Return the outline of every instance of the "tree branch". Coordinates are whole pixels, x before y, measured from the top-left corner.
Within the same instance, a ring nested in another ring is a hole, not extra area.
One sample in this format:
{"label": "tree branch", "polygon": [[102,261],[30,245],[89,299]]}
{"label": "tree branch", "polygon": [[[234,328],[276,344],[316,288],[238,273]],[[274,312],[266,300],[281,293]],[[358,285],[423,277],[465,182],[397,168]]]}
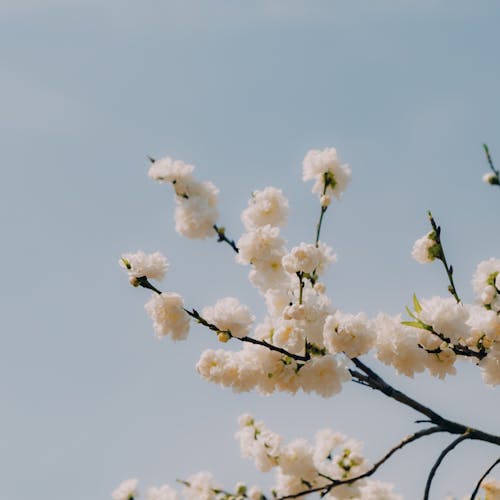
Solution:
{"label": "tree branch", "polygon": [[475,499],[480,488],[481,484],[488,474],[492,471],[494,467],[500,463],[500,458],[498,458],[485,472],[481,477],[476,486],[471,496],[470,500],[474,500]]}
{"label": "tree branch", "polygon": [[423,437],[429,435],[439,432],[444,432],[439,427],[435,426],[417,432],[408,436],[392,448],[367,471],[359,475],[352,478],[342,480],[330,479],[331,483],[328,485],[315,488],[310,488],[301,492],[281,497],[277,500],[285,500],[298,498],[304,495],[316,492],[322,492],[322,495],[325,495],[333,489],[338,486],[347,484],[351,484],[361,479],[369,477],[375,473],[381,465],[382,465],[396,452],[406,446],[406,445]]}
{"label": "tree branch", "polygon": [[447,454],[451,452],[455,447],[463,441],[470,438],[468,429],[464,434],[460,436],[451,443],[444,449],[431,469],[426,483],[424,495],[424,500],[428,500],[429,498],[430,488],[435,474],[438,468]]}

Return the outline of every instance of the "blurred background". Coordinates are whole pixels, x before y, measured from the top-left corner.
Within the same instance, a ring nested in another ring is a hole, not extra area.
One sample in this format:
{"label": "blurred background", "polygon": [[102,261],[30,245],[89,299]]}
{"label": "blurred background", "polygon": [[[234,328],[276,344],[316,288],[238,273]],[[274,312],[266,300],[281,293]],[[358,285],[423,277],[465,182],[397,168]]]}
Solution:
{"label": "blurred background", "polygon": [[[410,259],[413,242],[429,230],[426,212],[430,208],[443,228],[442,237],[461,297],[472,301],[471,278],[478,261],[499,255],[500,190],[480,181],[488,170],[481,144],[486,142],[500,165],[500,77],[498,29],[500,6],[497,1],[423,0],[418,2],[309,0],[143,0],[1,0],[0,5],[0,149],[2,169],[0,204],[2,275],[0,329],[0,466],[4,499],[71,500],[105,499],[124,478],[139,477],[142,490],[209,469],[227,490],[238,481],[269,487],[273,478],[258,474],[251,462],[242,459],[234,437],[238,415],[248,411],[287,438],[313,438],[316,431],[329,426],[363,442],[372,461],[413,430],[417,414],[354,384],[347,384],[341,394],[327,400],[315,395],[236,394],[201,380],[194,367],[203,349],[220,347],[211,333],[195,325],[187,342],[157,341],[143,307],[150,294],[130,287],[118,261],[121,252],[160,250],[172,263],[163,289],[181,293],[189,306],[200,308],[226,296],[238,296],[261,319],[265,311],[258,293],[247,281],[248,268],[237,265],[228,245],[182,239],[174,230],[172,189],[147,178],[148,157],[170,156],[195,164],[198,179],[213,181],[220,189],[220,222],[235,239],[243,230],[239,217],[252,191],[269,185],[282,188],[292,207],[285,234],[290,246],[314,239],[318,200],[301,180],[301,162],[308,149],[334,146],[354,177],[342,201],[333,203],[325,219],[322,237],[340,257],[325,278],[334,306],[351,313],[403,312],[414,292],[421,298],[446,294],[447,279],[438,263],[423,266]],[[365,360],[398,387],[452,419],[498,433],[499,392],[484,385],[478,369],[469,363],[459,363],[459,374],[443,382],[420,374],[413,380],[398,376],[369,357]],[[481,474],[499,454],[494,446],[467,441],[446,458],[435,479],[432,498],[469,495]],[[378,478],[391,481],[406,499],[421,498],[428,471],[451,436],[432,436],[406,448],[379,470]]]}

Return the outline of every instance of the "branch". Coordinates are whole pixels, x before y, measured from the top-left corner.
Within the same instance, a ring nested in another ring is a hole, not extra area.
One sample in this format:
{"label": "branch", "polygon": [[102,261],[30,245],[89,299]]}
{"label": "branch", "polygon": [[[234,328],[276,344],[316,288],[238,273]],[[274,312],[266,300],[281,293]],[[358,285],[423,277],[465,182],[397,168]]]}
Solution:
{"label": "branch", "polygon": [[[315,488],[310,488],[301,492],[281,497],[277,500],[284,500],[296,498],[308,494],[321,491],[323,496],[330,492],[335,487],[346,484],[351,484],[359,480],[373,475],[378,469],[382,465],[396,452],[406,446],[406,445],[423,437],[429,435],[443,431],[438,427],[430,427],[410,435],[405,438],[399,443],[392,448],[367,471],[359,475],[349,479],[339,480],[327,478],[331,480],[331,484]],[[326,477],[320,474],[319,474],[321,477]]]}
{"label": "branch", "polygon": [[216,232],[218,236],[218,242],[225,242],[237,253],[239,253],[239,250],[234,240],[229,240],[225,234],[225,228],[223,227],[219,227],[215,224],[214,223],[213,228]]}
{"label": "branch", "polygon": [[449,292],[453,295],[457,302],[457,303],[461,301],[457,293],[453,278],[453,267],[450,265],[448,265],[445,255],[440,236],[441,230],[440,226],[437,225],[433,217],[431,212],[429,210],[428,215],[432,227],[435,234],[435,240],[437,245],[439,249],[439,254],[435,257],[440,260],[443,264],[445,268],[450,284],[448,287]]}
{"label": "branch", "polygon": [[436,412],[391,386],[365,364],[357,358],[350,359],[362,373],[356,370],[350,370],[351,375],[361,382],[366,385],[407,406],[426,416],[433,423],[445,431],[451,434],[458,434],[462,435],[468,433],[468,438],[492,443],[500,446],[500,436],[493,435],[465,425],[446,419]]}
{"label": "branch", "polygon": [[499,458],[491,465],[481,477],[476,486],[471,496],[470,500],[474,500],[476,497],[482,482],[486,477],[493,469],[494,467],[500,463],[500,458]]}
{"label": "branch", "polygon": [[442,452],[433,466],[430,472],[426,483],[424,495],[424,500],[428,500],[429,498],[430,488],[435,474],[438,468],[448,453],[452,451],[455,447],[463,441],[470,438],[468,429],[464,434],[460,436],[447,446]]}
{"label": "branch", "polygon": [[200,323],[216,333],[225,334],[230,338],[236,339],[240,341],[250,343],[261,346],[284,355],[299,362],[308,362],[312,357],[308,354],[304,355],[304,356],[292,353],[284,349],[269,343],[263,340],[259,340],[252,337],[244,336],[246,337],[237,337],[232,334],[230,330],[221,330],[214,324],[210,323],[206,320],[194,309],[190,310],[184,309],[187,314],[195,319]]}

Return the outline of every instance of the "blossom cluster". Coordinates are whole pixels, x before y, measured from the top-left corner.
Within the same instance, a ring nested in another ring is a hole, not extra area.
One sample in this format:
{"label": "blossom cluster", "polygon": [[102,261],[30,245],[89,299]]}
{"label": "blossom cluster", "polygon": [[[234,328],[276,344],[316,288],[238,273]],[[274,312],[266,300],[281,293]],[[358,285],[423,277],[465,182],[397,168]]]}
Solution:
{"label": "blossom cluster", "polygon": [[[382,363],[392,366],[398,373],[411,377],[426,370],[432,375],[441,378],[455,374],[457,360],[468,360],[479,366],[484,381],[491,385],[500,385],[500,259],[492,258],[479,263],[472,279],[475,301],[470,305],[459,300],[451,278],[452,268],[447,265],[436,228],[415,242],[411,255],[422,264],[442,259],[451,281],[449,297],[414,298],[406,317],[381,314],[369,319],[363,312],[353,314],[338,310],[327,295],[323,276],[336,257],[331,247],[320,240],[321,222],[333,196],[340,199],[351,177],[350,167],[340,163],[335,148],[308,151],[303,162],[303,180],[314,180],[313,192],[319,196],[321,210],[315,243],[302,242],[290,249],[280,232],[288,219],[289,203],[281,190],[273,187],[254,192],[241,215],[244,231],[236,242],[227,240],[236,252],[235,262],[249,267],[248,279],[261,295],[266,306],[266,313],[260,321],[235,297],[225,297],[199,311],[185,307],[183,296],[171,291],[161,292],[148,280],[162,280],[169,266],[167,259],[157,252],[152,254],[141,252],[123,254],[120,263],[126,270],[132,285],[152,289],[152,295],[145,307],[157,337],[169,336],[174,340],[184,340],[188,336],[191,316],[214,332],[222,344],[232,339],[241,341],[241,350],[209,349],[202,353],[196,367],[202,378],[238,392],[256,390],[266,395],[280,390],[294,394],[300,390],[330,397],[355,375],[352,362],[371,351]],[[244,456],[252,458],[260,471],[277,470],[276,496],[293,495],[307,488],[323,488],[329,479],[348,480],[366,472],[370,466],[362,455],[360,444],[332,431],[319,431],[313,445],[301,439],[285,445],[281,437],[247,415],[241,418],[237,436]],[[175,222],[177,231],[190,239],[226,235],[217,228],[217,189],[212,183],[197,181],[193,176],[194,166],[167,157],[152,163],[149,174],[155,180],[172,184],[176,197]],[[262,500],[260,489],[237,485],[234,494],[221,490],[208,473],[200,473],[184,481],[184,499],[241,499]],[[364,479],[334,487],[326,497],[335,499],[398,500],[390,485]],[[129,479],[115,490],[112,500],[134,500],[138,482]],[[170,500],[178,498],[178,493],[167,485],[149,490],[147,500]]]}
{"label": "blossom cluster", "polygon": [[[308,488],[328,487],[334,480],[344,482],[330,489],[323,498],[334,500],[402,500],[402,496],[393,492],[393,485],[368,478],[353,480],[368,471],[371,466],[362,453],[362,443],[330,429],[317,431],[313,445],[303,439],[297,439],[287,444],[280,435],[270,430],[261,421],[257,421],[250,415],[246,414],[239,417],[239,428],[235,436],[239,443],[242,456],[253,460],[257,469],[262,472],[268,472],[274,469],[276,473],[275,484],[272,489],[274,498],[297,494]],[[188,500],[265,500],[266,496],[258,486],[248,487],[241,483],[236,484],[233,492],[224,491],[209,472],[200,472],[183,480],[182,498]],[[138,496],[138,480],[130,479],[120,484],[112,494],[112,500],[135,500]],[[151,488],[147,491],[146,500],[179,500],[180,494],[168,484],[157,488]]]}

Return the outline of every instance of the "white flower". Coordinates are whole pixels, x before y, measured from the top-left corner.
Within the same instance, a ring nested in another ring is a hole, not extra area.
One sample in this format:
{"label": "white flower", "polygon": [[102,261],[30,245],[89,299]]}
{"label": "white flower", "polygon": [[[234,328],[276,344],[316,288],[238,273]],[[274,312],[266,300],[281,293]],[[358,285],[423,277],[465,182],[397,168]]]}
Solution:
{"label": "white flower", "polygon": [[313,461],[311,447],[305,439],[297,439],[286,446],[282,451],[279,462],[280,467],[285,474],[296,476],[303,478],[314,476],[316,471]]}
{"label": "white flower", "polygon": [[484,382],[490,385],[495,386],[500,384],[500,342],[495,342],[485,358],[479,363],[481,369]]}
{"label": "white flower", "polygon": [[384,363],[393,366],[397,372],[405,375],[411,377],[416,373],[424,371],[426,352],[418,347],[417,335],[421,331],[416,328],[402,325],[400,316],[393,317],[383,314],[379,314],[372,322],[372,328],[377,334],[377,340],[375,345],[378,359]]}
{"label": "white flower", "polygon": [[362,313],[356,315],[346,314],[336,311],[335,314],[327,317],[325,322],[323,331],[325,346],[332,353],[344,352],[350,358],[357,357],[368,352],[374,344],[375,336],[373,330],[369,327],[367,317]]}
{"label": "white flower", "polygon": [[434,233],[432,230],[421,238],[415,241],[412,251],[412,256],[417,262],[422,263],[429,263],[433,261],[437,257],[432,253],[439,248],[434,238],[433,239]]}
{"label": "white flower", "polygon": [[369,479],[365,485],[361,489],[362,494],[361,497],[364,500],[403,500],[403,496],[393,493],[394,485],[376,480]]}
{"label": "white flower", "polygon": [[122,482],[118,487],[118,488],[113,491],[111,496],[113,500],[131,500],[135,498],[137,494],[137,490],[138,480],[136,479],[129,479]]}
{"label": "white flower", "polygon": [[149,301],[144,305],[147,312],[152,319],[156,336],[160,338],[166,335],[170,335],[173,340],[182,340],[187,337],[189,330],[189,317],[183,308],[184,304],[181,296],[174,293],[166,293],[158,294],[154,293]]}
{"label": "white flower", "polygon": [[177,232],[186,237],[194,239],[202,239],[215,234],[213,227],[218,217],[217,200],[218,190],[215,185],[210,182],[202,182],[192,181],[186,185],[183,195],[176,198],[175,221],[175,228]]}
{"label": "white flower", "polygon": [[315,392],[325,397],[329,397],[341,390],[343,382],[350,380],[350,375],[347,369],[344,365],[339,363],[331,356],[325,356],[318,358],[314,358],[307,362],[299,371],[299,379],[302,389],[306,392]]}
{"label": "white flower", "polygon": [[481,482],[481,488],[485,491],[486,495],[485,500],[500,500],[500,483],[497,479],[491,478],[487,478]]}
{"label": "white flower", "polygon": [[[303,181],[316,180],[312,191],[321,197],[324,194],[329,195],[331,194],[338,198],[340,198],[350,180],[351,174],[351,170],[347,164],[340,164],[335,148],[327,148],[323,150],[310,150],[306,155],[303,161]],[[326,193],[325,190],[325,179],[326,181]]]}
{"label": "white flower", "polygon": [[183,490],[185,500],[216,500],[217,496],[213,489],[218,489],[213,483],[213,476],[208,472],[199,472],[189,477],[186,482],[188,483]]}
{"label": "white flower", "polygon": [[[469,316],[469,307],[461,302],[457,303],[453,297],[447,297],[445,298],[436,296],[429,299],[424,299],[420,301],[421,311],[414,314],[424,323],[433,327],[435,332],[443,335],[448,338],[453,342],[458,342],[469,337],[470,333],[470,329],[467,323]],[[430,335],[437,338],[434,334],[423,331],[426,335]]]}
{"label": "white flower", "polygon": [[248,307],[241,304],[235,297],[229,297],[218,300],[213,307],[205,307],[202,312],[202,316],[211,323],[216,325],[221,331],[229,330],[232,336],[240,338],[247,336],[255,318],[251,313]]}
{"label": "white flower", "polygon": [[290,253],[283,256],[282,261],[283,268],[290,274],[294,274],[300,272],[311,274],[320,264],[323,260],[324,253],[313,244],[302,243],[298,246],[293,248]]}
{"label": "white flower", "polygon": [[493,185],[499,184],[499,179],[498,175],[492,172],[488,172],[490,173],[485,173],[482,178],[483,182]]}
{"label": "white flower", "polygon": [[268,187],[261,191],[255,191],[249,201],[248,207],[241,213],[241,218],[245,228],[249,231],[268,224],[272,226],[285,226],[289,207],[288,201],[283,195],[282,190],[271,187]]}
{"label": "white flower", "polygon": [[167,259],[163,255],[158,252],[147,254],[141,251],[138,252],[122,254],[119,264],[127,270],[129,277],[134,278],[144,277],[151,279],[162,280],[169,266]]}
{"label": "white flower", "polygon": [[479,263],[473,276],[472,283],[474,291],[478,300],[486,306],[490,306],[495,300],[500,289],[497,285],[498,285],[500,270],[500,259],[492,258]]}
{"label": "white flower", "polygon": [[181,191],[186,184],[192,181],[192,173],[194,169],[194,165],[187,164],[180,160],[174,160],[168,156],[164,158],[160,159],[153,162],[149,170],[148,175],[153,179],[160,182],[173,183],[176,190],[177,191],[180,187]]}
{"label": "white flower", "polygon": [[168,485],[164,485],[158,488],[153,487],[149,489],[147,495],[146,500],[178,500],[178,493],[172,488]]}

